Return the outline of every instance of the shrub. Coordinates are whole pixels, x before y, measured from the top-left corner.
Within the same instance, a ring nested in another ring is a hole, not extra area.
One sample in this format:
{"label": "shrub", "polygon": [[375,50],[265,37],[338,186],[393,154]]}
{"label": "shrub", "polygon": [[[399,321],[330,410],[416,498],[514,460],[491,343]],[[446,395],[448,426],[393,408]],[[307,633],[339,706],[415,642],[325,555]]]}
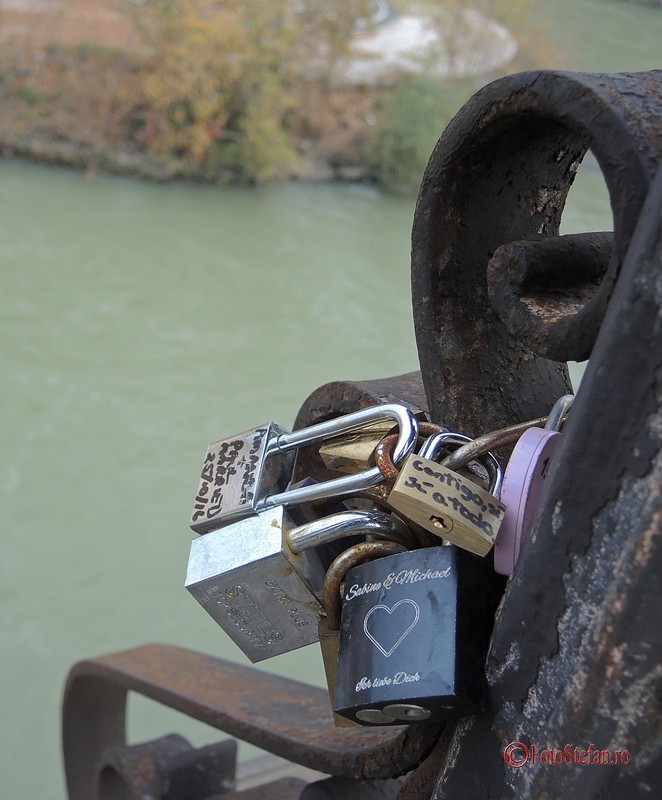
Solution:
{"label": "shrub", "polygon": [[405,76],[378,111],[375,137],[369,158],[372,177],[385,185],[410,190],[418,186],[434,144],[454,114],[472,94],[474,87],[467,81],[443,82],[426,74]]}

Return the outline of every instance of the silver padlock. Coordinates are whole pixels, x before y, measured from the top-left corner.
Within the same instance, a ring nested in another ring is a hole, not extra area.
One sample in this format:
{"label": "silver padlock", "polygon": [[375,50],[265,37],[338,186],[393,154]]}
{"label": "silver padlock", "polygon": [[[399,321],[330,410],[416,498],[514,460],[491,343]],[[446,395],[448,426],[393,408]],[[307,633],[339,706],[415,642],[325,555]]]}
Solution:
{"label": "silver padlock", "polygon": [[413,451],[417,438],[418,428],[416,419],[410,410],[398,404],[383,404],[358,411],[289,433],[272,422],[210,445],[207,451],[194,504],[190,525],[195,532],[203,534],[278,506],[288,507],[332,497],[348,497],[384,481],[378,467],[313,485],[287,490],[294,466],[295,451],[302,446],[321,442],[384,419],[394,420],[399,426],[398,440],[393,453],[394,460],[399,462]]}
{"label": "silver padlock", "polygon": [[329,565],[319,555],[320,546],[341,538],[363,535],[413,544],[409,531],[397,517],[375,511],[346,511],[294,528],[282,505],[213,532],[192,541],[187,570],[186,588],[253,663],[299,648],[318,640],[318,617],[322,610],[321,601],[326,571]]}

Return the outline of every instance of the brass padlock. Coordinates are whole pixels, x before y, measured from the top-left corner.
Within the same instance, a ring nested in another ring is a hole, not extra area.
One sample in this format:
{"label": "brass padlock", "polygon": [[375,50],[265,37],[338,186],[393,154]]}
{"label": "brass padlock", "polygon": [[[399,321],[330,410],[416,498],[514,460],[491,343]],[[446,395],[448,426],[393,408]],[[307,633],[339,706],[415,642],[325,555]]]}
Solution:
{"label": "brass padlock", "polygon": [[488,492],[474,482],[434,461],[445,444],[459,444],[470,441],[470,437],[449,433],[441,433],[428,439],[419,455],[412,455],[405,460],[388,498],[388,505],[419,526],[447,541],[481,556],[486,555],[493,546],[506,509],[505,505],[498,500],[502,481],[502,470],[497,460],[491,453],[487,454],[487,464],[491,473],[490,488]]}
{"label": "brass padlock", "polygon": [[[327,469],[348,474],[353,474],[375,466],[374,454],[377,446],[382,439],[394,430],[394,425],[385,420],[365,425],[322,444],[319,450],[319,454]],[[413,412],[418,424],[419,442],[421,436],[428,437],[443,430],[440,426],[427,422],[427,413],[420,409]]]}
{"label": "brass padlock", "polygon": [[[352,568],[368,561],[405,551],[407,549],[402,543],[381,541],[356,544],[339,555],[328,569],[324,584],[324,601],[325,614],[320,616],[318,632],[330,701],[332,706],[337,681],[338,655],[340,636],[342,601],[341,589],[345,574]],[[338,727],[357,727],[358,723],[334,713],[334,724]]]}
{"label": "brass padlock", "polygon": [[[384,437],[391,435],[394,426],[381,422],[363,427],[325,443],[319,449],[320,456],[329,470],[352,474],[375,466],[375,450]],[[421,411],[416,414],[418,421],[418,445],[422,445],[425,439],[443,431],[448,430],[438,425],[424,420],[425,412]]]}
{"label": "brass padlock", "polygon": [[350,474],[374,467],[373,455],[376,447],[381,439],[392,431],[393,425],[387,421],[368,425],[325,443],[319,448],[319,454],[327,469]]}

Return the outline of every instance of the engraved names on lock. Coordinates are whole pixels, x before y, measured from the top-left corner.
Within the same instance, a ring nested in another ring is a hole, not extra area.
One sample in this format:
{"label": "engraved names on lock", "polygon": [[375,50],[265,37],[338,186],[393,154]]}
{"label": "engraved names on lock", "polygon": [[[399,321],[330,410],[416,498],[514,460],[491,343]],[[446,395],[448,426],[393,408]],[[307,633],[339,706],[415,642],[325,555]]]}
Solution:
{"label": "engraved names on lock", "polygon": [[292,472],[294,453],[281,453],[273,445],[278,436],[285,431],[273,422],[220,441],[210,444],[207,450],[194,503],[190,526],[196,532],[205,533],[251,515],[255,513],[256,504],[267,495],[284,489]]}
{"label": "engraved names on lock", "polygon": [[[408,597],[403,597],[388,604],[388,591],[396,587],[416,585],[422,582],[442,580],[451,577],[451,565],[440,569],[429,568],[423,571],[418,567],[389,572],[383,580],[370,583],[354,584],[345,589],[344,601],[348,602],[375,593],[387,600],[371,606],[365,614],[363,621],[363,633],[384,658],[390,658],[414,630],[421,616],[421,608],[416,601]],[[356,683],[355,690],[358,693],[368,690],[419,682],[422,676],[418,670],[411,672],[400,670],[392,674],[364,676]],[[380,615],[387,615],[380,618],[387,621],[381,632],[371,629],[371,621],[378,619]],[[405,610],[405,614],[398,615],[398,609]],[[383,638],[386,631],[388,638]]]}
{"label": "engraved names on lock", "polygon": [[187,571],[186,588],[251,661],[256,662],[284,653],[317,641],[317,625],[321,605],[296,569],[299,564],[305,565],[307,553],[295,557],[284,544],[285,513],[281,506],[263,514],[240,521],[197,538],[192,542]]}
{"label": "engraved names on lock", "polygon": [[486,555],[494,544],[506,507],[488,492],[457,473],[421,456],[412,456],[406,460],[388,499],[389,505],[422,527],[438,536],[479,555]]}
{"label": "engraved names on lock", "polygon": [[268,579],[261,584],[281,607],[287,618],[287,625],[277,627],[253,596],[247,587],[240,584],[235,584],[222,589],[216,585],[208,591],[207,597],[221,608],[230,622],[252,647],[265,652],[265,658],[270,656],[273,648],[283,641],[291,627],[298,629],[317,624],[317,615],[303,612],[297,603],[276,580]]}
{"label": "engraved names on lock", "polygon": [[198,529],[217,517],[234,504],[245,505],[254,499],[255,493],[256,472],[264,446],[267,428],[257,428],[250,437],[221,441],[209,446],[202,469],[199,487],[195,500],[191,526]]}
{"label": "engraved names on lock", "polygon": [[379,559],[351,569],[345,577],[337,680],[333,708],[336,713],[363,724],[394,725],[434,718],[441,720],[471,711],[480,692],[479,675],[482,669],[481,618],[476,612],[484,601],[483,563],[455,547],[444,546],[421,549]]}
{"label": "engraved names on lock", "polygon": [[449,577],[451,569],[449,566],[442,569],[430,569],[422,570],[417,567],[412,569],[403,569],[396,572],[390,572],[383,580],[372,583],[354,584],[346,590],[344,598],[347,602],[355,598],[373,592],[378,592],[383,589],[388,591],[393,587],[416,583],[422,581],[435,580]]}

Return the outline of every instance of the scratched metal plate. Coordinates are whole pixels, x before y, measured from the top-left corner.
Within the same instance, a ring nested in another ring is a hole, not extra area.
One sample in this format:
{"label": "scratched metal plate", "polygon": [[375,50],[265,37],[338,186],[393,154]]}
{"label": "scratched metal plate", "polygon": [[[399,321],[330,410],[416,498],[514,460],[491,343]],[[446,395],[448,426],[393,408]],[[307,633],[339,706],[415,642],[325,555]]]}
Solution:
{"label": "scratched metal plate", "polygon": [[255,506],[260,499],[285,490],[293,471],[295,452],[279,452],[274,446],[275,439],[285,431],[273,421],[263,425],[209,445],[204,461],[193,509],[190,525],[193,530],[202,534],[255,514]]}

